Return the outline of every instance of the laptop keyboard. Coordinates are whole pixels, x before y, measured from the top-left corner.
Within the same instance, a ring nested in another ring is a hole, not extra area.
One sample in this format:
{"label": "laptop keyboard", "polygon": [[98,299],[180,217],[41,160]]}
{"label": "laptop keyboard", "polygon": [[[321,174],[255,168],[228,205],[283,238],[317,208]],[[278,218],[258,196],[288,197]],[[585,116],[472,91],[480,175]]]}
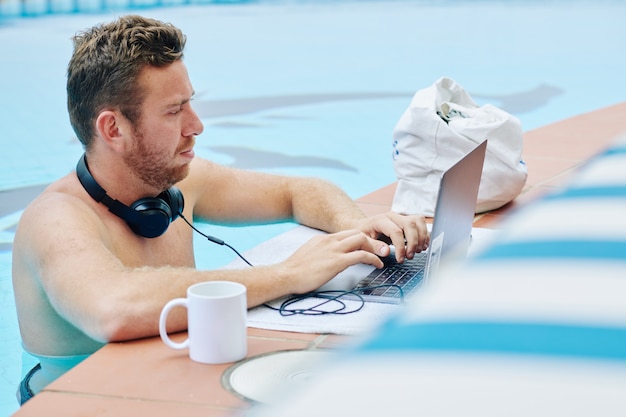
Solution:
{"label": "laptop keyboard", "polygon": [[413,259],[406,259],[403,263],[399,263],[392,257],[384,258],[385,266],[381,269],[375,269],[366,277],[357,284],[355,290],[364,289],[359,291],[359,294],[371,296],[378,296],[399,298],[408,296],[423,280],[427,258],[427,252],[418,253]]}

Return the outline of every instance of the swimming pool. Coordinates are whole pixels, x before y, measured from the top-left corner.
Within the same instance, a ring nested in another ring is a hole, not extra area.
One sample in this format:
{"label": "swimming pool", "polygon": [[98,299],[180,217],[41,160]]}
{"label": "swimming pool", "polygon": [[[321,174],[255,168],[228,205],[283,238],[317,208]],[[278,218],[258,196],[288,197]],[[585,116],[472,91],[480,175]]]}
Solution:
{"label": "swimming pool", "polygon": [[[626,60],[620,52],[626,47],[626,30],[622,22],[626,5],[619,1],[445,1],[269,1],[132,9],[136,12],[173,22],[188,34],[186,61],[197,95],[194,104],[206,127],[197,141],[197,154],[229,165],[272,172],[328,178],[356,198],[395,180],[391,160],[391,131],[415,91],[446,75],[460,82],[479,103],[490,102],[519,116],[526,130],[626,100]],[[2,301],[0,411],[4,416],[17,409],[13,393],[23,371],[33,365],[31,357],[22,354],[15,316],[10,278],[12,233],[24,205],[46,184],[72,170],[82,151],[70,128],[65,108],[65,70],[71,51],[70,37],[79,30],[126,12],[120,8],[116,12],[48,15],[24,18],[0,18],[0,40],[3,47],[0,71],[0,127],[0,297]],[[204,229],[243,251],[291,226],[287,225],[232,227],[204,225]],[[228,262],[234,255],[199,238],[195,245],[199,267],[214,267]]]}

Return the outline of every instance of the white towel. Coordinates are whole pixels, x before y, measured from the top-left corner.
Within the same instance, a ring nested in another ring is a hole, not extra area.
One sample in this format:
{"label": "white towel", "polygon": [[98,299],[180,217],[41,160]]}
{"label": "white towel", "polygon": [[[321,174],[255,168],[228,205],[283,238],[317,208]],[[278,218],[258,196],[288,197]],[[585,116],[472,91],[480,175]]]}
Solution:
{"label": "white towel", "polygon": [[[305,333],[324,333],[350,335],[366,334],[369,330],[376,327],[392,314],[397,313],[402,306],[390,304],[368,302],[364,303],[355,300],[341,299],[345,306],[344,311],[356,311],[349,314],[336,314],[308,315],[298,314],[285,316],[275,310],[264,306],[260,306],[250,309],[248,313],[248,327]],[[261,244],[243,254],[248,261],[255,266],[275,264],[287,258],[304,243],[316,235],[324,233],[320,231],[303,226],[298,226]],[[490,239],[486,239],[484,235],[491,236],[488,229],[474,229],[472,247],[473,251]],[[242,260],[236,259],[222,269],[235,269],[248,267]],[[308,299],[301,302],[297,306],[304,308],[318,304],[324,300],[316,299]],[[277,308],[284,301],[292,297],[286,296],[268,304]],[[336,303],[328,303],[327,307],[334,310],[340,306]],[[481,245],[477,245],[476,238],[478,234]]]}
{"label": "white towel", "polygon": [[[345,311],[354,311],[353,313],[344,314],[305,315],[299,314],[284,316],[277,311],[261,305],[248,311],[248,326],[257,328],[305,333],[336,334],[353,335],[366,334],[368,330],[376,327],[390,315],[398,310],[398,305],[375,303],[370,302],[362,303],[351,300],[344,300]],[[322,299],[308,299],[299,306],[305,307],[311,305],[317,305]],[[270,304],[277,307],[286,297]]]}

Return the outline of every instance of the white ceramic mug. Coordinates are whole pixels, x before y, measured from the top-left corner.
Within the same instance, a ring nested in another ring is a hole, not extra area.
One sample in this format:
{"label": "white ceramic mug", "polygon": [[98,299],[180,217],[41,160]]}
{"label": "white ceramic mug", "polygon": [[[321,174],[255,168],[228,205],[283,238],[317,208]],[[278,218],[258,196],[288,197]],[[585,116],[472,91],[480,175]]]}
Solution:
{"label": "white ceramic mug", "polygon": [[[194,284],[187,289],[187,298],[179,298],[169,301],[162,310],[159,323],[160,336],[166,345],[175,349],[182,349],[189,348],[189,354],[191,359],[198,362],[212,364],[229,363],[245,358],[247,354],[247,310],[246,287],[239,283],[224,281],[212,281]],[[174,307],[186,307],[188,311],[188,337],[182,342],[175,342],[170,339],[166,329],[167,316]]]}

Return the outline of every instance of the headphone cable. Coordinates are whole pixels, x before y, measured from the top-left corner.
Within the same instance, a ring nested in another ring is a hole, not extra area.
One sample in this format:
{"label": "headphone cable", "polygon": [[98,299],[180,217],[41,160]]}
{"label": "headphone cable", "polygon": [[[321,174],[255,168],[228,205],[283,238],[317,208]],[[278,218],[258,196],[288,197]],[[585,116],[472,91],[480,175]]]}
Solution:
{"label": "headphone cable", "polygon": [[[267,303],[261,304],[265,307],[278,312],[283,316],[300,315],[316,315],[337,314],[342,315],[354,313],[361,310],[364,306],[365,300],[360,293],[384,287],[396,287],[399,291],[399,300],[401,304],[404,299],[404,291],[397,285],[391,284],[389,285],[379,285],[371,287],[367,287],[346,291],[337,290],[321,291],[316,291],[298,295],[294,295],[283,301],[279,307],[275,307]],[[210,241],[216,244],[227,247],[232,250],[235,254],[249,266],[254,267],[249,261],[232,246],[227,243],[223,240],[204,233],[199,230],[190,223],[181,212],[179,215],[192,229]],[[316,305],[301,308],[296,307],[297,303],[313,299],[324,300]],[[347,305],[342,299],[347,296],[358,304],[352,309],[347,309]],[[328,309],[320,308],[333,303],[338,307]]]}
{"label": "headphone cable", "polygon": [[216,244],[227,247],[233,251],[238,257],[251,267],[253,266],[248,260],[233,247],[221,239],[215,237],[210,235],[205,234],[199,230],[190,223],[181,212],[179,216],[195,231],[210,241]]}

